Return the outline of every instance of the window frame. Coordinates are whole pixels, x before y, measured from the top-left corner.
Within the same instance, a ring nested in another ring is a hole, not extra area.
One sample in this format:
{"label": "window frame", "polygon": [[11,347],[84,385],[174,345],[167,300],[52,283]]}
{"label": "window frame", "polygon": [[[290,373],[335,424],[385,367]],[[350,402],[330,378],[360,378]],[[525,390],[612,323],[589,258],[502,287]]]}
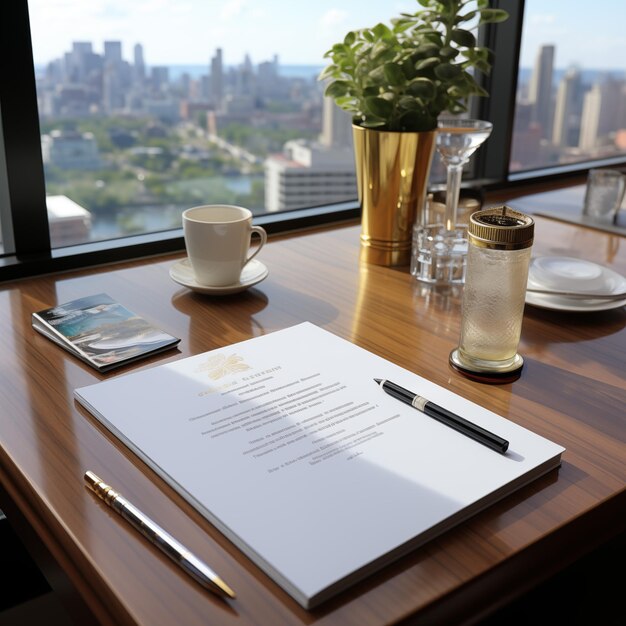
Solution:
{"label": "window frame", "polygon": [[[6,253],[0,257],[0,282],[37,274],[69,270],[184,250],[182,228],[61,248],[51,248],[46,202],[46,195],[28,4],[28,0],[13,0],[0,6],[0,55],[11,62],[4,64],[0,86],[0,149],[6,158],[0,160],[0,223]],[[494,129],[489,141],[475,156],[473,180],[487,191],[519,182],[542,182],[582,175],[590,168],[608,164],[597,161],[511,174],[509,169],[524,9],[524,0],[494,0],[490,6],[507,10],[510,17],[504,23],[484,26],[479,35],[481,43],[495,51],[491,76],[482,78],[490,97],[478,100],[473,115],[494,122]],[[254,221],[264,226],[269,234],[298,230],[329,223],[358,219],[361,207],[355,201],[256,216]],[[609,161],[611,165],[626,165],[626,157]]]}
{"label": "window frame", "polygon": [[[0,11],[0,52],[3,59],[9,59],[10,63],[4,64],[0,86],[0,112],[2,120],[6,175],[5,185],[9,202],[15,255],[20,259],[35,254],[50,253],[50,239],[45,201],[45,184],[40,144],[35,78],[27,2],[21,0],[3,5]],[[3,221],[3,232],[6,226]]]}

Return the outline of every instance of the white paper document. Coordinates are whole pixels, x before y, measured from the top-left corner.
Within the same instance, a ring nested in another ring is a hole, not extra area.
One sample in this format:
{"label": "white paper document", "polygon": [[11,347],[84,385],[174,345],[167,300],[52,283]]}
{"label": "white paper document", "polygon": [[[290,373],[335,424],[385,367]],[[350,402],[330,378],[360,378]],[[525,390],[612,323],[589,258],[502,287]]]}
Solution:
{"label": "white paper document", "polygon": [[[120,376],[75,390],[75,398],[197,509],[305,608],[310,608],[559,465],[564,448],[311,323],[302,324],[185,359]],[[374,378],[388,379],[510,441],[506,455],[498,453],[384,393]]]}

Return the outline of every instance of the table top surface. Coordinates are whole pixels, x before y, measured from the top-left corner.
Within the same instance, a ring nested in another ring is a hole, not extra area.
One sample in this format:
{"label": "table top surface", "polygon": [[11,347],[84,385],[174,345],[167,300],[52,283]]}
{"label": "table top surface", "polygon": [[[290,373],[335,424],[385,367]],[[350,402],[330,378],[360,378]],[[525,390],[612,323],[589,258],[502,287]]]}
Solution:
{"label": "table top surface", "polygon": [[[626,308],[577,313],[526,307],[519,349],[526,362],[519,381],[491,386],[465,379],[450,368],[447,357],[459,339],[460,293],[435,291],[415,281],[407,269],[369,265],[360,257],[359,226],[355,223],[271,238],[259,258],[270,269],[267,279],[240,294],[214,297],[195,293],[171,280],[169,270],[182,254],[17,281],[0,286],[0,339],[3,355],[0,382],[0,484],[100,623],[107,624],[359,624],[388,624],[411,618],[417,623],[431,623],[434,618],[471,623],[523,589],[624,529],[626,504],[626,384]],[[111,377],[183,358],[284,328],[307,320],[500,414],[564,446],[562,466],[373,575],[311,612],[303,609],[73,399],[74,389]],[[31,312],[102,291],[182,340],[178,348],[102,375],[31,329]],[[227,603],[201,588],[84,487],[84,470],[92,469],[213,567],[237,592],[237,600]],[[598,262],[626,276],[626,238],[538,216],[533,254],[574,256]]]}

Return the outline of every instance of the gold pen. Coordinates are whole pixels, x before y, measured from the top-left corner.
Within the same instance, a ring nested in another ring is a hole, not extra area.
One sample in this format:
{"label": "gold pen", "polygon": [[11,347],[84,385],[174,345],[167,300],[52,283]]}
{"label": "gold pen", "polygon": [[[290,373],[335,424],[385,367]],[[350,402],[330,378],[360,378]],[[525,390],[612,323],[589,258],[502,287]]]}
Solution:
{"label": "gold pen", "polygon": [[109,506],[117,512],[170,558],[184,569],[187,573],[204,587],[223,597],[235,598],[235,594],[225,582],[203,562],[195,556],[185,547],[128,501],[110,487],[91,471],[86,471],[84,478],[89,488]]}

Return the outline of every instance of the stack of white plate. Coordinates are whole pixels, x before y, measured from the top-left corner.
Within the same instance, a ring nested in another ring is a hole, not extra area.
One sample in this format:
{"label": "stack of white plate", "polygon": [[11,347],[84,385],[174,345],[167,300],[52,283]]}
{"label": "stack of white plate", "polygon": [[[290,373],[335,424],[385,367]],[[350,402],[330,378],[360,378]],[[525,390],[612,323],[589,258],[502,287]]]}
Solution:
{"label": "stack of white plate", "polygon": [[[528,288],[544,290],[546,294],[528,291],[526,295],[526,303],[541,308],[568,311],[600,311],[626,306],[626,299],[610,299],[594,298],[594,295],[608,295],[626,292],[626,278],[614,271],[600,265],[578,258],[554,256],[532,258],[529,271]],[[558,292],[582,293],[584,297],[559,295],[551,292]]]}

